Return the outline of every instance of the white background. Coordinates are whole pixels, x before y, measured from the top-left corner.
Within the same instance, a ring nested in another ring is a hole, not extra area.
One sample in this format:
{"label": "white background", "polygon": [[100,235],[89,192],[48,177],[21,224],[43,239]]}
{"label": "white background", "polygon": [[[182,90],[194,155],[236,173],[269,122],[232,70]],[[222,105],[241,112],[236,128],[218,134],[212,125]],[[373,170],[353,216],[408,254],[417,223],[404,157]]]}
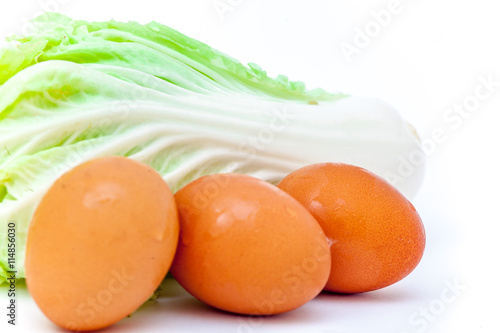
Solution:
{"label": "white background", "polygon": [[[500,22],[494,1],[408,0],[269,1],[261,0],[152,1],[57,0],[17,1],[3,1],[0,16],[0,37],[24,31],[29,20],[45,10],[59,11],[76,19],[95,20],[134,20],[143,23],[156,20],[219,49],[244,63],[255,62],[272,75],[285,74],[291,79],[304,81],[309,88],[321,87],[330,91],[341,91],[355,95],[379,97],[396,106],[404,117],[414,125],[423,139],[430,139],[435,129],[442,129],[446,135],[444,140],[429,147],[426,180],[413,202],[423,219],[427,233],[427,248],[421,263],[413,273],[401,282],[376,292],[351,296],[322,295],[298,310],[284,315],[262,319],[253,319],[225,314],[204,306],[189,296],[175,283],[169,282],[164,296],[156,303],[148,303],[135,314],[105,331],[178,332],[338,332],[498,332],[500,325],[497,320],[500,275],[497,267],[500,250],[498,239],[498,206],[500,182],[498,157],[500,89]],[[18,326],[6,325],[6,288],[0,288],[0,332],[60,332],[44,317],[23,289],[19,299]],[[492,80],[491,92],[453,125],[444,118],[450,108],[473,100],[477,90],[487,91],[480,78]],[[376,15],[391,8],[398,8],[383,24],[377,23]],[[348,44],[359,46],[356,53],[347,58],[340,48]],[[367,31],[371,36],[360,45],[360,31]]]}

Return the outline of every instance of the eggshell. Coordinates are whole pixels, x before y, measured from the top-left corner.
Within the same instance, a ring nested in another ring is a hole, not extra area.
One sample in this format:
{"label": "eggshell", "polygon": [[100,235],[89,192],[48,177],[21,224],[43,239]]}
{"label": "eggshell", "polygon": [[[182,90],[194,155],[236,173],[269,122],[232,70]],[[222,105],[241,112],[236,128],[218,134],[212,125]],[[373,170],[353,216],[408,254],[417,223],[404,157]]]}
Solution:
{"label": "eggshell", "polygon": [[269,315],[293,310],[311,300],[323,289],[330,271],[330,254],[327,239],[318,223],[304,207],[289,195],[274,186],[250,176],[233,174],[218,174],[202,177],[190,183],[178,191],[175,196],[179,211],[181,231],[179,244],[171,270],[172,274],[187,291],[200,300],[219,309],[240,314]]}
{"label": "eggshell", "polygon": [[331,273],[324,290],[341,293],[355,293],[371,291],[388,286],[404,278],[415,268],[422,258],[425,246],[425,230],[420,217],[413,205],[397,190],[382,178],[367,170],[353,165],[338,163],[320,163],[304,167],[286,176],[277,186],[291,195],[305,206],[318,221],[331,241]]}
{"label": "eggshell", "polygon": [[149,298],[164,278],[172,262],[178,241],[179,227],[176,205],[171,191],[158,173],[149,166],[124,157],[105,157],[86,162],[65,173],[51,186],[36,209],[27,234],[26,279],[29,292],[41,310],[52,321],[65,329],[82,331],[95,330],[111,325],[132,313]]}

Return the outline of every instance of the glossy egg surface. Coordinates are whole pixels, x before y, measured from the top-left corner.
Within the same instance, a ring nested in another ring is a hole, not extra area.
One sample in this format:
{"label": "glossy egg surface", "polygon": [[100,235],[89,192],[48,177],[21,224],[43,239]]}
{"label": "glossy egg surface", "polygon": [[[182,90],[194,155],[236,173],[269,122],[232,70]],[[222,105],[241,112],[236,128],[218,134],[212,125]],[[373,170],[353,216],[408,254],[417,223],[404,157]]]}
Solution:
{"label": "glossy egg surface", "polygon": [[330,271],[330,261],[329,244],[319,224],[305,208],[289,195],[272,185],[249,176],[234,174],[216,174],[202,177],[186,185],[175,194],[181,228],[180,241],[171,271],[173,275],[184,288],[199,300],[219,309],[240,314],[269,315],[293,310],[311,300],[323,289]]}
{"label": "glossy egg surface", "polygon": [[331,274],[325,287],[327,291],[342,293],[354,293],[371,291],[388,286],[404,278],[416,267],[423,255],[425,244],[425,230],[420,217],[413,205],[391,185],[380,177],[360,167],[341,163],[321,163],[307,166],[293,172],[284,178],[277,186],[291,195],[305,206],[320,224],[332,243],[331,250]]}
{"label": "glossy egg surface", "polygon": [[166,275],[174,256],[179,234],[179,225],[174,197],[167,185],[155,170],[146,165],[124,157],[103,157],[80,164],[60,177],[47,192],[37,207],[30,225],[27,238],[26,279],[29,292],[43,313],[57,325],[70,330],[85,331],[99,329],[110,325],[131,314],[150,297]]}

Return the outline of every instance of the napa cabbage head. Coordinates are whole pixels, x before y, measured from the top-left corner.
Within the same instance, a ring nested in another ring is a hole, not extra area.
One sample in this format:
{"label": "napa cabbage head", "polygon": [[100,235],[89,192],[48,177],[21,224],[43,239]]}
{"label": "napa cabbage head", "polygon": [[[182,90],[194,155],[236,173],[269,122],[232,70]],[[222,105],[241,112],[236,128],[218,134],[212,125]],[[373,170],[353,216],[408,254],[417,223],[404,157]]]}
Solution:
{"label": "napa cabbage head", "polygon": [[285,75],[272,78],[255,64],[245,65],[205,44],[155,22],[143,25],[135,22],[90,22],[75,20],[56,13],[46,13],[32,21],[33,32],[29,35],[9,37],[9,45],[0,50],[0,283],[5,280],[9,267],[7,227],[10,222],[16,225],[16,269],[18,278],[24,277],[24,254],[27,228],[37,204],[50,185],[63,173],[84,161],[97,157],[115,155],[126,156],[148,164],[157,170],[174,191],[196,178],[210,173],[227,172],[244,173],[275,183],[288,173],[302,166],[317,162],[344,162],[362,166],[384,177],[410,198],[415,194],[423,179],[423,159],[409,171],[400,167],[414,155],[422,156],[420,143],[414,132],[393,107],[379,100],[358,98],[339,93],[330,93],[321,89],[307,90],[302,82],[289,80]]}

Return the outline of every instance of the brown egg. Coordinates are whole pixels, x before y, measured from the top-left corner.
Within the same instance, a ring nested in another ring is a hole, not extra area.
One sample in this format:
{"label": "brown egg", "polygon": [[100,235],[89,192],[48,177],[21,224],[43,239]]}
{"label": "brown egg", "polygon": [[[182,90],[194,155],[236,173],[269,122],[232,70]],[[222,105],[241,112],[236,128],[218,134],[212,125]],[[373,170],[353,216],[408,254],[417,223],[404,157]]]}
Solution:
{"label": "brown egg", "polygon": [[323,289],[330,271],[330,254],[327,239],[318,223],[304,207],[290,196],[276,187],[253,177],[234,174],[219,174],[202,177],[186,185],[174,195],[178,206],[181,229],[180,241],[171,271],[180,284],[196,298],[218,309],[241,314],[268,315],[289,311],[299,307],[314,298]]}
{"label": "brown egg", "polygon": [[417,265],[422,257],[425,246],[425,230],[419,215],[412,204],[390,184],[380,177],[360,167],[339,163],[321,163],[307,166],[293,172],[284,178],[277,186],[291,195],[305,206],[319,222],[325,233],[331,240],[331,274],[324,290],[341,293],[355,293],[376,290],[390,285],[406,277]]}
{"label": "brown egg", "polygon": [[178,239],[179,227],[176,205],[172,193],[160,175],[151,167],[125,157],[106,157],[85,162],[61,176],[46,193],[37,208],[30,225],[27,237],[26,280],[29,292],[43,313],[52,321],[63,328],[80,331],[95,330],[111,325],[132,313],[149,298],[164,278],[173,260]]}

